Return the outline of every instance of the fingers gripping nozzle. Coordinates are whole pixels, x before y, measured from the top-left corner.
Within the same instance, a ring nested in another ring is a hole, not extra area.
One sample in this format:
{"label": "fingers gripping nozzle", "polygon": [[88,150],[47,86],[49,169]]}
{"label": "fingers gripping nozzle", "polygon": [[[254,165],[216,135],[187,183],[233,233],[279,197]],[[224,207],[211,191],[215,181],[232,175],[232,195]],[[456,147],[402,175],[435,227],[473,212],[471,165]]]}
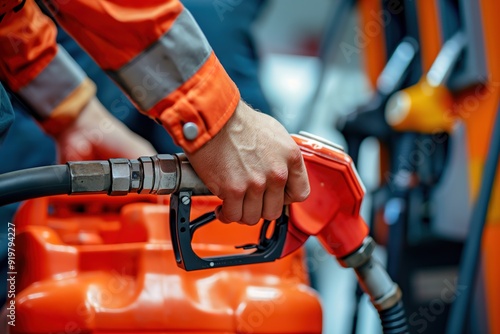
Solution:
{"label": "fingers gripping nozzle", "polygon": [[172,239],[172,244],[178,266],[186,270],[192,270],[205,269],[273,261],[281,257],[287,235],[288,219],[285,208],[281,217],[275,220],[270,238],[266,235],[272,222],[264,220],[258,243],[236,247],[255,251],[242,254],[207,258],[202,258],[195,253],[192,247],[192,239],[194,234],[198,229],[215,220],[215,212],[210,212],[192,221],[190,219],[191,197],[199,195],[213,195],[199,178],[184,155],[169,155],[165,154],[131,160],[127,159],[112,159],[105,161],[69,162],[71,194],[103,193],[116,196],[131,193],[165,195],[171,194],[170,203],[170,227]]}

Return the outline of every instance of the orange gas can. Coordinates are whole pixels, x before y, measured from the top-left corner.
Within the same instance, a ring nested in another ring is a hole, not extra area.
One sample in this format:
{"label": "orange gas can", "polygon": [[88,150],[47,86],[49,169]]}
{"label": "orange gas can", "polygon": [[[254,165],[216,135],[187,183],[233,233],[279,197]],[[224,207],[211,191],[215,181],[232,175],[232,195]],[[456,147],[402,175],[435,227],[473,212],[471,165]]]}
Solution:
{"label": "orange gas can", "polygon": [[[304,250],[299,250],[283,259],[271,263],[187,272],[177,267],[170,240],[168,198],[139,196],[111,197],[94,195],[78,197],[66,196],[36,199],[25,203],[16,216],[17,281],[16,312],[16,326],[10,328],[11,333],[97,333],[101,334],[154,333],[302,333],[322,333],[322,312],[318,296],[308,285]],[[193,242],[194,251],[205,256],[235,253],[234,245],[256,242],[260,228],[234,224],[226,225],[217,221],[206,226],[195,235]],[[215,197],[193,198],[192,219],[214,208],[220,202]]]}

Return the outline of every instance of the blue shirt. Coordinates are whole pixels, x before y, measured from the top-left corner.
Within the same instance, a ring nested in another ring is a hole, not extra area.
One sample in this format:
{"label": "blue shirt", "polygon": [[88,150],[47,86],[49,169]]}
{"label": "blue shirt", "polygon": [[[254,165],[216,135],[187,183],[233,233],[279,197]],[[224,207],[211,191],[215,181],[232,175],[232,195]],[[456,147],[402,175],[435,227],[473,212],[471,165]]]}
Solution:
{"label": "blue shirt", "polygon": [[2,143],[6,135],[9,128],[12,124],[14,120],[14,112],[7,93],[0,82],[0,144]]}

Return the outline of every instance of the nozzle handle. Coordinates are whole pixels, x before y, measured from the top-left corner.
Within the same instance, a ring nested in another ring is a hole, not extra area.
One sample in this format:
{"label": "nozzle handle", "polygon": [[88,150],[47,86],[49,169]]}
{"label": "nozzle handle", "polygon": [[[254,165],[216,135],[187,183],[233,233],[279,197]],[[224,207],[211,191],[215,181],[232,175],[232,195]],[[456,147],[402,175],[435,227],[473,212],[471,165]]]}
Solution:
{"label": "nozzle handle", "polygon": [[188,271],[251,264],[270,262],[279,259],[282,255],[287,236],[288,226],[288,216],[284,210],[282,216],[276,220],[272,234],[269,238],[266,236],[272,222],[266,220],[262,225],[259,240],[257,244],[251,244],[234,247],[249,250],[254,249],[254,251],[249,253],[220,256],[218,257],[200,257],[194,251],[192,245],[192,240],[195,232],[200,228],[214,221],[216,217],[214,212],[209,212],[190,222],[191,197],[193,192],[181,190],[172,194],[170,201],[170,228],[173,248],[177,265],[181,268]]}

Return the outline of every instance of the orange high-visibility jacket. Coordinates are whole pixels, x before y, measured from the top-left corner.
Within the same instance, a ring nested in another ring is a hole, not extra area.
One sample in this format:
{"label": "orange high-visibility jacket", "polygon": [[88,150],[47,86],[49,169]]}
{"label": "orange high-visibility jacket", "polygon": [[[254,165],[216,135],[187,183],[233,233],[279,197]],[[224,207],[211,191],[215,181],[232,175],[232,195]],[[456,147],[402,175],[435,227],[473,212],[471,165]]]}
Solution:
{"label": "orange high-visibility jacket", "polygon": [[[47,6],[61,25],[123,89],[141,111],[162,124],[181,147],[188,152],[194,152],[217,134],[233,113],[240,99],[239,92],[219,62],[191,14],[176,0],[46,0]],[[43,14],[33,0],[27,0],[23,7],[18,6],[23,0],[0,0],[0,15],[5,14],[0,24],[0,79],[23,98],[40,117],[41,122],[48,131],[56,132],[77,114],[95,94],[95,88],[83,71],[55,41],[56,28],[50,19]]]}

